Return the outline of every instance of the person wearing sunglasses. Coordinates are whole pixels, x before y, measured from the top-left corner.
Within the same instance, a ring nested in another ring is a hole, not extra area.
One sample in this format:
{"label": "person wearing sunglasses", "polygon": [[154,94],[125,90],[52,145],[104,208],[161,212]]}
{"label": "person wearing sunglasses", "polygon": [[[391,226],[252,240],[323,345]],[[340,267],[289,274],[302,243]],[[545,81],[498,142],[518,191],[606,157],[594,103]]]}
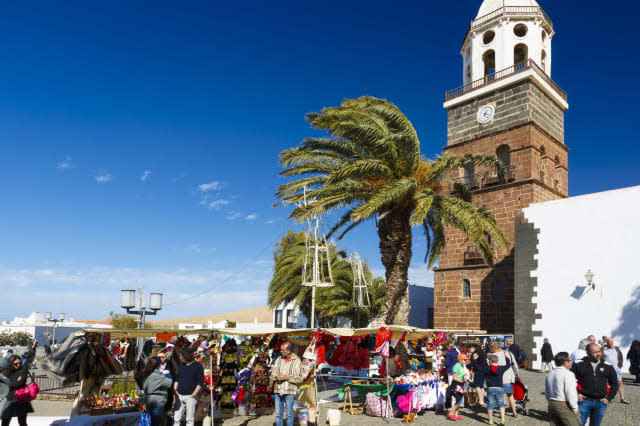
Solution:
{"label": "person wearing sunglasses", "polygon": [[27,426],[27,414],[34,412],[31,402],[22,403],[17,401],[15,397],[15,392],[19,389],[26,387],[28,375],[28,369],[22,365],[21,357],[14,355],[8,359],[8,367],[2,374],[9,379],[9,391],[0,415],[2,426],[9,426],[12,418],[17,417],[19,426]]}

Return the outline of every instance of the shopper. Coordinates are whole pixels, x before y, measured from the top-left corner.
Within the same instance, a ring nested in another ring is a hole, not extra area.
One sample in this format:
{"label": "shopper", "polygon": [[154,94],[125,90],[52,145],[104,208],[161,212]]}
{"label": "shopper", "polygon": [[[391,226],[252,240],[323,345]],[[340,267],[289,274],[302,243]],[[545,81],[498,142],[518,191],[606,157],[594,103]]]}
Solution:
{"label": "shopper", "polygon": [[451,385],[453,377],[452,376],[452,372],[453,366],[457,363],[459,352],[454,343],[452,343],[446,352],[445,357],[445,363],[446,371],[448,379],[448,384]]}
{"label": "shopper", "polygon": [[580,386],[578,397],[578,402],[581,421],[583,425],[590,419],[590,426],[600,426],[605,415],[608,404],[613,400],[617,392],[618,386],[616,371],[613,366],[603,360],[601,349],[597,344],[589,344],[587,347],[587,356],[578,362],[574,363],[572,369]]}
{"label": "shopper", "polygon": [[631,374],[636,376],[634,383],[640,383],[640,341],[634,340],[631,345],[626,357],[630,362],[630,368],[629,370]]}
{"label": "shopper", "polygon": [[4,375],[7,373],[8,375],[8,365],[9,367],[8,361],[4,357],[0,357],[0,402],[5,400],[8,395],[10,387],[10,383],[8,377]]}
{"label": "shopper", "polygon": [[450,387],[451,401],[451,407],[447,416],[451,420],[463,420],[464,418],[458,415],[460,408],[464,406],[464,395],[470,379],[470,375],[467,367],[466,367],[469,361],[469,357],[462,353],[458,355],[458,361],[452,368],[452,379]]}
{"label": "shopper", "polygon": [[280,356],[275,362],[270,373],[270,384],[275,383],[274,391],[276,426],[283,426],[283,405],[286,405],[287,415],[287,426],[293,426],[294,422],[294,414],[293,407],[298,386],[302,381],[301,361],[298,356],[291,351],[291,344],[286,341],[280,347]]}
{"label": "shopper", "polygon": [[[485,395],[484,387],[485,385],[485,375],[483,372],[472,367],[474,372],[473,382],[473,386],[475,389],[479,405],[485,408],[485,401],[484,403]],[[479,347],[474,350],[472,356],[472,360],[475,360],[476,364],[482,367],[488,366],[487,357],[483,350]]]}
{"label": "shopper", "polygon": [[489,420],[489,424],[494,424],[493,419],[493,411],[496,405],[498,406],[501,418],[501,424],[505,424],[505,403],[503,383],[503,377],[506,371],[511,368],[511,364],[510,357],[506,357],[505,365],[498,366],[499,358],[497,353],[492,353],[488,356],[489,366],[479,366],[476,359],[471,363],[474,370],[482,372],[485,375],[487,387],[487,411]]}
{"label": "shopper", "polygon": [[523,365],[526,359],[526,353],[518,346],[520,345],[515,344],[512,338],[505,338],[505,348],[515,356],[517,366],[519,367]]}
{"label": "shopper", "polygon": [[165,406],[168,396],[168,391],[172,385],[172,380],[158,368],[160,365],[160,361],[158,357],[151,357],[139,375],[143,380],[143,388],[145,399],[145,407],[151,418],[151,426],[158,426],[162,425],[166,413]]}
{"label": "shopper", "polygon": [[575,376],[571,371],[572,363],[571,358],[567,352],[561,352],[556,355],[554,360],[555,364],[554,370],[546,376],[545,383],[545,396],[548,401],[548,411],[552,424],[560,426],[580,426],[580,419],[578,413],[578,403],[577,384]]}
{"label": "shopper", "polygon": [[31,402],[22,403],[15,400],[15,391],[23,388],[27,386],[28,369],[22,365],[21,356],[13,355],[8,360],[8,367],[3,375],[8,378],[9,384],[9,392],[0,416],[2,420],[2,426],[8,426],[13,417],[17,417],[20,426],[27,426],[27,414],[34,412]]}
{"label": "shopper", "polygon": [[549,342],[548,338],[544,338],[544,342],[541,349],[542,371],[544,373],[551,371],[553,368],[551,364],[554,359],[553,351]]}
{"label": "shopper", "polygon": [[[591,339],[587,338],[586,339],[582,339],[579,343],[577,350],[575,351],[571,354],[571,358],[574,364],[578,362],[588,355],[587,354],[586,347],[590,344],[590,340]],[[595,344],[597,343],[592,343]]]}
{"label": "shopper", "polygon": [[198,394],[202,388],[204,383],[204,370],[201,364],[194,361],[194,356],[192,351],[188,349],[180,353],[180,359],[182,363],[179,367],[176,380],[173,387],[176,397],[175,401],[174,426],[180,426],[182,416],[186,408],[186,426],[194,426],[194,420]]}
{"label": "shopper", "polygon": [[624,388],[622,378],[622,374],[621,369],[623,365],[623,356],[619,348],[615,346],[612,338],[607,337],[605,341],[605,346],[602,348],[604,360],[613,366],[617,376],[618,385],[618,389],[620,396],[622,404],[630,404],[630,402],[624,398]]}
{"label": "shopper", "polygon": [[511,408],[514,417],[517,417],[516,405],[515,404],[515,399],[513,395],[513,387],[515,380],[519,375],[519,371],[516,358],[513,353],[508,350],[503,350],[499,342],[494,342],[492,345],[492,351],[498,358],[498,365],[505,366],[508,360],[511,367],[505,370],[503,380],[503,387],[506,400]]}

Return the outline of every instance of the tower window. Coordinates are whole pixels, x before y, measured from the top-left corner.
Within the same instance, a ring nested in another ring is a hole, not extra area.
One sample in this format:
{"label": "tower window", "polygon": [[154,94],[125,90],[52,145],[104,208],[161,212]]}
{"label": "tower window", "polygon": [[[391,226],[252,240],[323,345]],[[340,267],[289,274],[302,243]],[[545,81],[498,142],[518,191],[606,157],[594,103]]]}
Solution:
{"label": "tower window", "polygon": [[495,32],[490,30],[488,31],[486,31],[483,36],[483,43],[486,45],[490,43],[494,40],[495,36]]}
{"label": "tower window", "polygon": [[469,82],[471,79],[471,65],[467,65],[466,73],[466,77]]}
{"label": "tower window", "polygon": [[545,50],[543,50],[541,56],[541,64],[544,71],[546,72],[547,55]]}
{"label": "tower window", "polygon": [[546,41],[547,37],[547,35],[545,31],[543,30],[541,34],[542,40],[544,42]]}
{"label": "tower window", "polygon": [[504,288],[503,284],[501,280],[496,280],[495,285],[495,299],[497,300],[501,300],[503,297],[504,292]]}
{"label": "tower window", "polygon": [[524,24],[517,24],[514,28],[514,34],[518,37],[523,37],[527,35],[528,29],[526,25]]}
{"label": "tower window", "polygon": [[495,51],[493,50],[488,50],[488,51],[484,53],[483,58],[484,68],[484,72],[485,76],[495,73]]}
{"label": "tower window", "polygon": [[462,291],[464,299],[465,298],[471,298],[471,286],[470,281],[465,279],[463,282]]}
{"label": "tower window", "polygon": [[510,168],[510,147],[507,145],[502,145],[496,150],[496,155],[498,158],[508,170],[509,166]]}
{"label": "tower window", "polygon": [[471,185],[475,184],[474,183],[475,167],[473,164],[469,164],[464,166],[463,171],[464,169],[464,184]]}
{"label": "tower window", "polygon": [[515,46],[514,51],[514,65],[518,65],[524,63],[528,58],[528,49],[527,45],[523,44],[519,44]]}

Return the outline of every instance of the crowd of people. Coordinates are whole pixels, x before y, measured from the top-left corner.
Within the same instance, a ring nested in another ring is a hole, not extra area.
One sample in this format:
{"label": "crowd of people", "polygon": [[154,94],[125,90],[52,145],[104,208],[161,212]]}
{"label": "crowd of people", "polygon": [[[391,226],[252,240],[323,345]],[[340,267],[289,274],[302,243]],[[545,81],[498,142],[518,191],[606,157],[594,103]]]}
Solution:
{"label": "crowd of people", "polygon": [[[579,341],[578,349],[572,353],[562,352],[554,354],[549,340],[545,338],[540,350],[541,372],[547,373],[545,380],[545,396],[548,401],[548,412],[552,425],[581,425],[600,426],[608,406],[619,393],[621,404],[631,404],[625,397],[622,376],[624,356],[611,337],[603,336],[599,341],[593,334]],[[476,405],[487,408],[489,424],[505,424],[505,411],[509,408],[514,418],[518,416],[518,408],[514,394],[514,385],[526,387],[521,381],[519,370],[527,356],[510,337],[503,342],[486,340],[482,345],[449,345],[445,347],[446,352],[443,371],[449,379],[451,399],[448,419],[461,421],[460,410],[465,404],[465,393],[473,394],[475,398],[467,398],[467,402],[476,400]],[[634,340],[626,356],[630,364],[630,372],[636,376],[635,383],[640,383],[640,341]],[[499,410],[499,420],[495,420],[494,411]]]}
{"label": "crowd of people", "polygon": [[[593,334],[579,341],[578,349],[571,354],[563,351],[554,354],[550,342],[545,338],[540,351],[541,371],[547,374],[545,381],[545,396],[548,401],[548,412],[552,425],[580,425],[599,426],[602,422],[609,404],[620,394],[620,404],[630,404],[625,398],[622,377],[623,355],[611,337],[603,336],[599,341]],[[451,420],[462,420],[460,410],[465,404],[465,393],[473,393],[477,398],[467,400],[487,409],[489,424],[505,424],[505,415],[508,407],[513,417],[519,416],[513,389],[520,380],[520,368],[527,356],[510,337],[503,342],[487,340],[481,345],[456,345],[449,341],[442,346],[443,356],[440,365],[436,360],[434,348],[428,343],[417,348],[435,368],[441,368],[449,383],[450,407],[447,417]],[[145,366],[136,375],[136,380],[145,397],[145,404],[152,426],[165,426],[168,413],[173,409],[173,426],[179,426],[185,414],[187,426],[193,426],[198,395],[208,386],[202,364],[195,361],[193,351],[188,349],[178,353],[179,363],[168,362],[168,352],[160,352],[149,358]],[[18,355],[10,351],[0,358],[0,401],[5,400],[1,412],[2,426],[8,426],[13,418],[17,418],[19,426],[26,426],[28,413],[34,412],[31,402],[18,402],[15,397],[16,391],[25,387],[30,374],[29,370],[37,345],[33,344],[24,354]],[[301,362],[286,341],[275,355],[270,377],[274,393],[276,425],[282,426],[285,409],[288,426],[293,424],[293,404],[298,388]],[[640,383],[640,341],[634,339],[626,356],[636,383]],[[400,355],[390,350],[388,366],[391,377],[402,363]],[[493,416],[497,408],[499,421]]]}
{"label": "crowd of people", "polygon": [[464,406],[464,395],[471,387],[477,398],[477,406],[486,407],[489,420],[489,424],[494,424],[493,414],[496,406],[500,413],[500,423],[504,425],[506,405],[508,405],[514,417],[518,416],[514,394],[514,386],[519,376],[519,367],[526,356],[521,349],[511,338],[506,338],[503,344],[499,342],[486,340],[483,345],[447,345],[444,369],[449,381],[451,397],[451,407],[447,415],[450,420],[463,420],[458,411]]}

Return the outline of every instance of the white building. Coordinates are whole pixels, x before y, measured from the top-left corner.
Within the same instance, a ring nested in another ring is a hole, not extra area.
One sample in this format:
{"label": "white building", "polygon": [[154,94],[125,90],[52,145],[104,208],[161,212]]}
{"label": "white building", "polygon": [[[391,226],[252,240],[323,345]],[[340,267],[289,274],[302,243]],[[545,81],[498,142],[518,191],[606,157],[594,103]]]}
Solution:
{"label": "white building", "polygon": [[297,307],[293,301],[288,304],[283,303],[276,307],[273,312],[273,322],[272,326],[275,328],[288,328],[292,329],[299,328],[307,328],[309,321],[298,306]]}
{"label": "white building", "polygon": [[16,317],[11,321],[6,321],[0,324],[0,333],[6,332],[8,333],[21,332],[25,332],[31,335],[37,341],[40,346],[47,344],[51,344],[54,333],[55,326],[55,337],[58,344],[73,332],[82,330],[88,328],[112,328],[111,325],[102,324],[94,322],[87,323],[75,321],[74,319],[70,319],[56,323],[48,321],[42,313],[34,312],[27,317]]}
{"label": "white building", "polygon": [[[516,337],[523,348],[537,355],[532,367],[541,368],[539,353],[543,339],[548,337],[555,353],[562,351],[572,352],[576,350],[579,340],[593,334],[599,339],[604,335],[613,337],[625,356],[632,340],[640,339],[640,275],[636,269],[639,258],[640,223],[637,218],[640,210],[640,185],[627,188],[535,204],[523,210],[524,217],[516,224],[515,282],[516,286]],[[590,285],[585,277],[589,270],[595,275]],[[629,369],[625,358],[624,373]]]}

